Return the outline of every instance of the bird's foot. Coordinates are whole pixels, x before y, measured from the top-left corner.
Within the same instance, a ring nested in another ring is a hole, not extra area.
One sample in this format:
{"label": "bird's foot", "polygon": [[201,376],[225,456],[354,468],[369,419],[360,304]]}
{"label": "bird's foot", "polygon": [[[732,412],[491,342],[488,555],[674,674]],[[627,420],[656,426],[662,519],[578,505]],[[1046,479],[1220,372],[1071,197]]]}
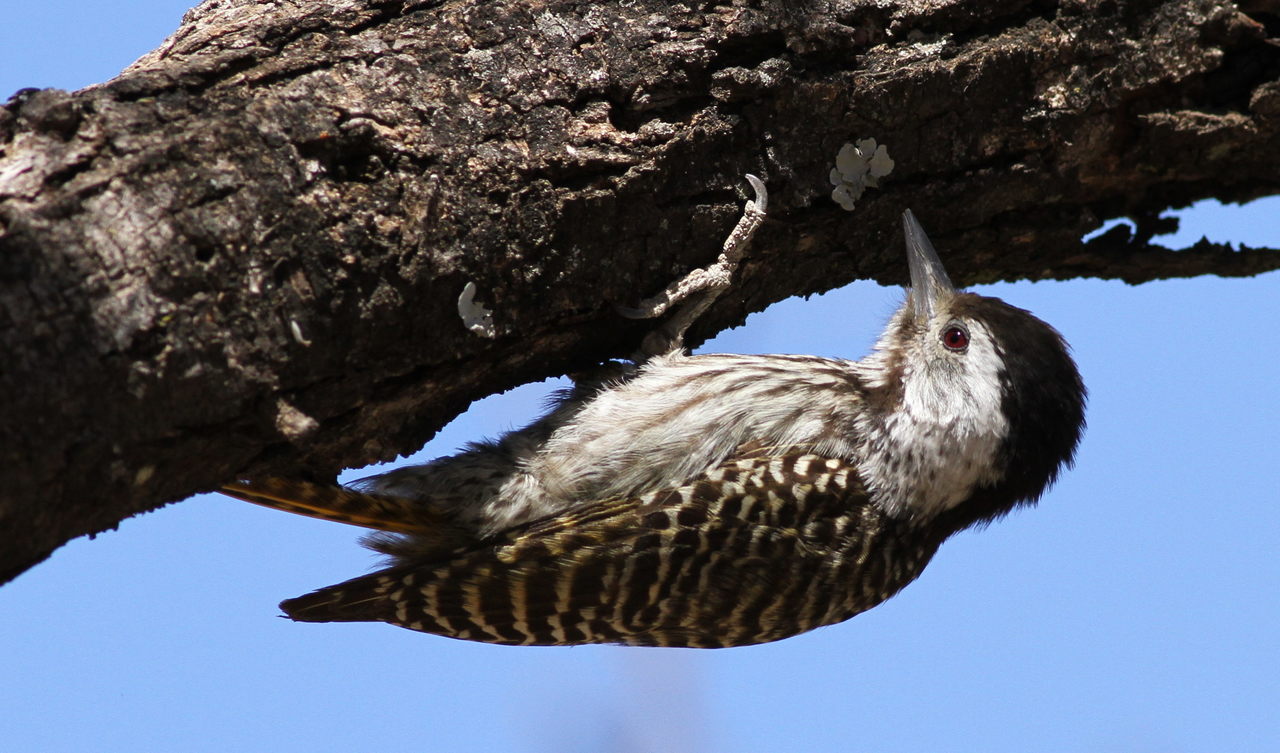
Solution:
{"label": "bird's foot", "polygon": [[682,347],[684,334],[692,324],[731,284],[732,278],[752,237],[766,216],[768,195],[766,185],[757,177],[748,173],[745,177],[755,191],[755,198],[746,203],[742,217],[723,244],[722,251],[715,262],[706,267],[694,270],[656,295],[644,300],[635,308],[618,307],[619,313],[627,318],[640,319],[657,318],[678,305],[676,313],[666,322],[647,336],[636,355],[635,360],[640,362]]}

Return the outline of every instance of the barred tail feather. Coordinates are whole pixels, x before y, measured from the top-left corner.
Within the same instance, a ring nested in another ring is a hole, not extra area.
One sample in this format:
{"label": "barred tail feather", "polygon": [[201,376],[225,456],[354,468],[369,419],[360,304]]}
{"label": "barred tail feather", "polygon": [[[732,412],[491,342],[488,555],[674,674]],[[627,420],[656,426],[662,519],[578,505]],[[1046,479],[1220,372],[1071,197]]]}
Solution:
{"label": "barred tail feather", "polygon": [[394,603],[387,596],[392,579],[388,576],[386,570],[314,591],[308,594],[280,602],[280,609],[292,620],[302,622],[340,622],[389,621],[389,610],[394,610]]}
{"label": "barred tail feather", "polygon": [[427,535],[448,526],[444,518],[421,502],[399,497],[356,492],[334,485],[273,478],[256,481],[238,482],[222,486],[219,492],[235,498],[287,512],[384,531]]}

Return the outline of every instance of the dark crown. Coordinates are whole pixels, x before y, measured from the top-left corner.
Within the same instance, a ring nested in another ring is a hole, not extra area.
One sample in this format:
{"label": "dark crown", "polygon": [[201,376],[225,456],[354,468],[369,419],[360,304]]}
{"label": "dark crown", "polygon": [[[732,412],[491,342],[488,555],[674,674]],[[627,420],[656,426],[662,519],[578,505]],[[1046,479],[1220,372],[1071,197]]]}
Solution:
{"label": "dark crown", "polygon": [[1085,426],[1084,414],[1087,392],[1064,338],[1052,327],[1025,310],[1009,305],[1000,299],[961,292],[951,304],[954,314],[982,321],[992,333],[1002,362],[1001,374],[1002,410],[1010,425],[1002,450],[1003,478],[996,484],[976,490],[973,497],[947,513],[955,530],[991,522],[1019,506],[1036,502],[1064,468],[1070,467]]}

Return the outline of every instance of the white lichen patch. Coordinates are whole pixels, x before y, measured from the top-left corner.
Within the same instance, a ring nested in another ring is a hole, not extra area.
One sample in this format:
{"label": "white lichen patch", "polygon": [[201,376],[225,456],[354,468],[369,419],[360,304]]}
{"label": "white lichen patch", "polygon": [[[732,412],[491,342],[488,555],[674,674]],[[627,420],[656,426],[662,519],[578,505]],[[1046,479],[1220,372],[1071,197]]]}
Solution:
{"label": "white lichen patch", "polygon": [[298,441],[304,439],[314,433],[319,427],[318,421],[284,399],[279,397],[276,406],[275,424],[277,429],[283,436],[292,441]]}
{"label": "white lichen patch", "polygon": [[291,319],[289,325],[291,334],[295,341],[308,348],[312,343],[311,339],[306,338],[298,321]]}
{"label": "white lichen patch", "polygon": [[858,140],[857,145],[846,143],[838,153],[835,166],[831,171],[829,177],[831,184],[835,187],[832,193],[832,199],[847,211],[852,211],[856,202],[868,187],[878,187],[880,178],[887,176],[894,169],[894,161],[888,156],[886,145],[877,145],[874,138]]}
{"label": "white lichen patch", "polygon": [[143,486],[152,478],[156,470],[156,466],[148,464],[142,467],[134,474],[133,484],[136,486]]}
{"label": "white lichen patch", "polygon": [[468,282],[464,287],[457,301],[458,312],[466,328],[479,336],[492,339],[496,336],[496,329],[494,324],[492,312],[483,305],[475,300],[477,290],[474,282]]}

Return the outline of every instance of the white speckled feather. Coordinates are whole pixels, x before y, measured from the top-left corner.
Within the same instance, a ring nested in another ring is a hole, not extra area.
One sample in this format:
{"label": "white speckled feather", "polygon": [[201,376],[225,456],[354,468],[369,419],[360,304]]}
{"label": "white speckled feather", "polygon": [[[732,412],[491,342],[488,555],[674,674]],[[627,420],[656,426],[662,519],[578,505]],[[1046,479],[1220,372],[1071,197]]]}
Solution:
{"label": "white speckled feather", "polygon": [[[477,444],[458,455],[368,479],[360,484],[365,491],[429,499],[484,535],[598,499],[639,495],[651,490],[682,485],[720,464],[745,444],[779,453],[801,446],[818,455],[859,462],[876,503],[895,516],[931,515],[964,499],[975,483],[992,480],[1006,422],[999,409],[999,357],[989,332],[978,322],[967,324],[972,340],[967,354],[948,353],[935,338],[927,335],[939,322],[911,327],[907,304],[891,323],[875,352],[861,362],[793,355],[684,355],[677,352],[656,358],[612,384],[570,392],[542,419],[497,441]],[[901,388],[899,409],[882,414],[864,409],[867,390]]]}

